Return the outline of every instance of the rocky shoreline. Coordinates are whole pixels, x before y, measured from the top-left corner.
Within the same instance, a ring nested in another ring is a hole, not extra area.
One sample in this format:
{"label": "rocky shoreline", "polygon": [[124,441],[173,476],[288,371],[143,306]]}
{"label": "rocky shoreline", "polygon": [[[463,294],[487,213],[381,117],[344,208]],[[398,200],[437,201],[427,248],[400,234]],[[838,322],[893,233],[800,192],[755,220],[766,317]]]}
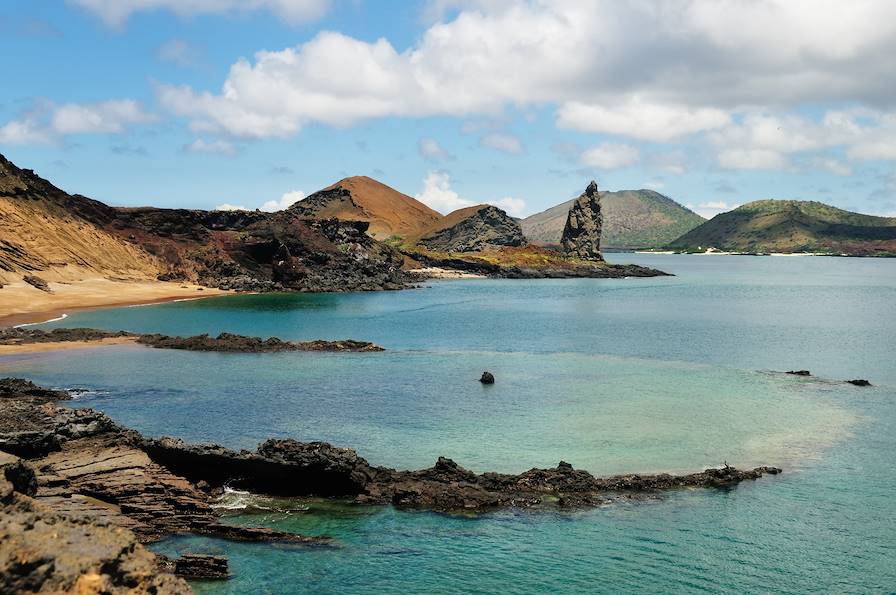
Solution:
{"label": "rocky shoreline", "polygon": [[141,334],[124,331],[108,331],[86,328],[63,328],[47,331],[36,329],[8,328],[0,330],[0,345],[25,345],[39,343],[94,342],[117,338],[133,338],[136,343],[154,348],[196,351],[250,353],[259,353],[299,351],[354,352],[376,352],[385,351],[382,347],[370,342],[349,339],[341,340],[317,340],[301,342],[289,342],[272,336],[266,339],[229,333],[220,333],[216,338],[206,334],[188,337],[170,336],[159,334]]}
{"label": "rocky shoreline", "polygon": [[[35,543],[29,551],[39,552],[45,566],[56,558],[76,555],[67,546],[60,548],[35,531],[46,523],[73,523],[99,543],[130,539],[126,551],[143,560],[147,556],[139,545],[180,533],[204,534],[230,540],[290,543],[302,546],[334,547],[328,538],[297,535],[264,528],[228,525],[212,505],[228,486],[258,493],[284,496],[333,498],[359,505],[385,505],[442,512],[480,512],[509,507],[575,507],[600,505],[619,500],[656,498],[664,490],[687,488],[723,488],[781,471],[771,466],[742,471],[728,466],[685,475],[625,475],[599,478],[563,462],[550,469],[532,469],[520,474],[474,473],[443,457],[431,468],[406,472],[371,465],[353,450],[318,442],[305,443],[289,439],[270,439],[253,451],[236,451],[217,445],[192,445],[173,438],[149,439],[94,410],[59,407],[56,402],[70,397],[66,392],[46,389],[20,379],[0,379],[0,454],[5,482],[0,490],[4,503],[1,521],[3,543]],[[183,585],[165,573],[149,576],[143,567],[141,581],[100,573],[102,581],[124,580],[141,592],[178,593]],[[25,569],[6,552],[0,559],[6,587],[35,579],[34,564]],[[161,568],[186,568],[194,576],[204,573],[226,574],[226,561],[199,557],[179,564],[170,561]],[[67,581],[73,586],[91,566],[83,561],[65,578],[48,571],[47,580]],[[24,522],[22,515],[40,516],[40,522]]]}

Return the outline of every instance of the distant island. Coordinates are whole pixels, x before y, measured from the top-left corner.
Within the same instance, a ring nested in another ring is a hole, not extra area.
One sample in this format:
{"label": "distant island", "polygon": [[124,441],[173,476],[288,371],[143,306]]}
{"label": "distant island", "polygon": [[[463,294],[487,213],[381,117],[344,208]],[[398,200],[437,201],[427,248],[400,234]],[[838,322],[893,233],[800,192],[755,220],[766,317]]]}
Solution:
{"label": "distant island", "polygon": [[[602,247],[606,250],[630,250],[662,247],[705,222],[704,218],[669,197],[649,189],[601,192],[604,221],[602,236]],[[559,244],[566,219],[566,215],[575,199],[571,199],[520,220],[523,232],[528,240],[534,243],[547,246]]]}
{"label": "distant island", "polygon": [[855,256],[896,256],[896,218],[878,217],[851,212],[813,201],[777,200],[760,200],[743,205],[731,211],[720,214],[669,243],[667,247],[675,251],[696,252],[716,251],[742,253],[810,253]]}

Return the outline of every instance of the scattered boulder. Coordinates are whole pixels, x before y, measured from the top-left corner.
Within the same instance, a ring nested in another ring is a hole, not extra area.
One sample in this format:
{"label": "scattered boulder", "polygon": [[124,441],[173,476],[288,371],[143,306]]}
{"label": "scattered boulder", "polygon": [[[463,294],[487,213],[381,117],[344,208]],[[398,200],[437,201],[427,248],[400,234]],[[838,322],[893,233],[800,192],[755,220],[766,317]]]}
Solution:
{"label": "scattered boulder", "polygon": [[495,378],[492,373],[488,371],[484,371],[479,379],[482,384],[494,384]]}
{"label": "scattered boulder", "polygon": [[787,371],[786,374],[802,376],[810,376],[811,374],[809,370],[790,370],[792,371]]}
{"label": "scattered boulder", "polygon": [[871,386],[871,384],[868,380],[864,379],[852,379],[854,380],[849,380],[847,381],[848,383],[856,386],[865,387]]}
{"label": "scattered boulder", "polygon": [[600,248],[601,235],[603,222],[599,191],[595,181],[591,181],[584,193],[577,198],[570,209],[561,239],[562,248],[566,255],[587,260],[603,260]]}
{"label": "scattered boulder", "polygon": [[43,279],[37,276],[33,275],[26,275],[23,277],[23,281],[44,292],[52,293],[52,292],[47,282]]}

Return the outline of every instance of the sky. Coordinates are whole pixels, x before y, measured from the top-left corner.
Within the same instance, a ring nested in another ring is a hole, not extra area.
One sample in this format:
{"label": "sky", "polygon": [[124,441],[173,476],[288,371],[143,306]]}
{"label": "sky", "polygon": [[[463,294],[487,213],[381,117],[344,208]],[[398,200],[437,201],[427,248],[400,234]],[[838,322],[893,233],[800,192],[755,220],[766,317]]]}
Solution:
{"label": "sky", "polygon": [[767,198],[815,200],[863,213],[896,216],[896,4],[892,0],[418,0],[0,0],[0,52],[5,57],[0,88],[0,153],[67,190],[117,205],[276,210],[349,175],[369,175],[444,212],[487,201],[518,217],[533,214],[580,194],[592,178],[605,190],[652,188],[708,217],[750,201]]}

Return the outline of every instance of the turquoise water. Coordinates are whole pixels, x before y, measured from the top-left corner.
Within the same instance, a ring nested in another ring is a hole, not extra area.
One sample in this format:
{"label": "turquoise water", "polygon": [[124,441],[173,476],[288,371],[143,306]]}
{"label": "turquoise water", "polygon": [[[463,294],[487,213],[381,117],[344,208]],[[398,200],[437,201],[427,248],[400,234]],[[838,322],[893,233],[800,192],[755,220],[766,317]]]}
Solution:
{"label": "turquoise water", "polygon": [[[619,260],[660,267],[678,276],[658,279],[529,281],[476,280],[427,283],[424,289],[396,293],[239,296],[74,314],[57,325],[187,334],[224,331],[298,339],[349,337],[375,341],[389,350],[379,354],[205,354],[117,347],[0,359],[0,373],[24,375],[48,384],[92,389],[74,405],[98,408],[150,435],[167,434],[249,448],[270,435],[323,440],[354,447],[373,463],[401,467],[428,466],[441,454],[475,470],[519,471],[564,460],[596,473],[696,470],[721,463],[782,465],[788,473],[726,491],[686,491],[652,502],[570,512],[505,511],[472,518],[310,502],[306,512],[242,514],[231,520],[336,537],[341,547],[335,550],[239,544],[189,537],[171,539],[158,546],[169,553],[197,550],[228,554],[236,577],[227,583],[196,584],[201,592],[464,592],[503,593],[608,591],[685,592],[893,592],[896,588],[896,444],[896,260],[648,255],[617,255]],[[793,368],[808,368],[820,378],[804,379],[778,373]],[[865,390],[835,381],[868,377],[876,386]],[[485,388],[476,381],[484,368],[495,372],[497,384]]]}

